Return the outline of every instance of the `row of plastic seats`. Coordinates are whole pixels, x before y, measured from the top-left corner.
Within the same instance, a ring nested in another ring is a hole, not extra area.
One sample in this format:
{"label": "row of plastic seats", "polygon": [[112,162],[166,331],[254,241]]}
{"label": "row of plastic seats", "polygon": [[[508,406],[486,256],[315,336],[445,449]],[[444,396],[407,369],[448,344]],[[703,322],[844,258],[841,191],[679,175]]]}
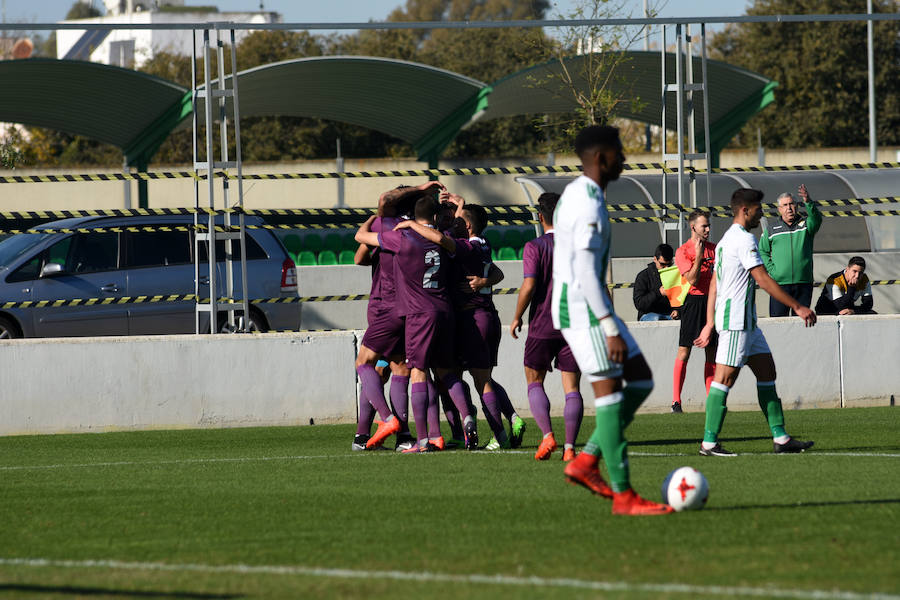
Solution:
{"label": "row of plastic seats", "polygon": [[355,252],[357,245],[354,239],[356,229],[339,232],[334,231],[322,234],[318,232],[307,232],[302,238],[295,234],[289,234],[283,237],[283,242],[287,250],[297,255],[303,251],[308,251],[317,255],[324,251],[329,251],[338,256],[344,251]]}
{"label": "row of plastic seats", "polygon": [[334,265],[353,265],[354,261],[355,251],[349,250],[343,250],[338,253],[328,250],[322,250],[318,254],[309,250],[302,250],[298,253],[293,253],[289,251],[289,254],[297,266]]}
{"label": "row of plastic seats", "polygon": [[484,236],[493,249],[511,248],[517,252],[529,241],[535,238],[536,234],[532,226],[526,229],[508,228],[503,230],[488,228],[484,231]]}

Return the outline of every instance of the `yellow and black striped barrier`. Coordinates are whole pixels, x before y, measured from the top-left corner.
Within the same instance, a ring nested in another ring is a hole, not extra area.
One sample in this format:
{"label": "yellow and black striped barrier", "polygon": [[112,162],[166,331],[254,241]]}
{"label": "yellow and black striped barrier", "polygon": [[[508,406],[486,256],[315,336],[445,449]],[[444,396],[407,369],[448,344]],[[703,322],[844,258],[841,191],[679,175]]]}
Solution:
{"label": "yellow and black striped barrier", "polygon": [[[75,299],[63,300],[45,300],[10,302],[0,302],[0,309],[27,308],[54,308],[72,306],[114,305],[170,302],[189,301],[195,301],[201,304],[209,304],[209,298],[199,298],[194,294],[177,295],[129,296],[120,297]],[[288,304],[330,302],[363,301],[369,299],[369,294],[337,294],[335,295],[303,296],[253,299],[249,301],[251,305],[274,304]],[[900,285],[900,279],[869,280],[872,286]],[[493,295],[513,295],[519,293],[519,288],[498,288],[493,290]],[[605,286],[609,289],[629,289],[633,287],[633,283],[612,283]],[[227,298],[219,298],[218,303],[222,304],[237,303],[241,301]],[[826,282],[815,282],[814,287],[822,286]]]}
{"label": "yellow and black striped barrier", "polygon": [[[298,173],[242,174],[243,180],[310,180],[399,177],[430,177],[453,176],[569,174],[582,172],[580,166],[533,165],[535,166],[452,168],[332,172]],[[45,175],[22,175],[0,176],[0,183],[55,183],[144,181],[186,179],[206,180],[206,175],[191,171],[153,171],[151,172]],[[900,167],[900,162],[871,162],[867,163],[839,163],[815,165],[737,167],[713,168],[710,173],[742,173],[765,172],[853,170],[870,169],[891,169]],[[623,169],[632,171],[649,170],[676,174],[679,169],[657,162],[645,163],[627,163]],[[215,171],[213,177],[225,179],[236,179],[238,175],[224,171]],[[684,167],[687,173],[706,173],[707,169]]]}

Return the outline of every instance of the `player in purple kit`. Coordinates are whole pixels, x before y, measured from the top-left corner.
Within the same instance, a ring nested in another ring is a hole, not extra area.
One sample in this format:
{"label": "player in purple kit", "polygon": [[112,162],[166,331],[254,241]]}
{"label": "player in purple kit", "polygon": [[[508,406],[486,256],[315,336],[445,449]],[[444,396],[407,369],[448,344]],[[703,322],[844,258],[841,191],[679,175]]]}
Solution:
{"label": "player in purple kit", "polygon": [[452,371],[455,362],[453,351],[453,315],[447,289],[449,254],[444,248],[426,240],[414,230],[404,231],[414,222],[423,227],[433,228],[438,207],[438,201],[429,194],[416,201],[413,221],[404,221],[393,231],[374,233],[370,228],[373,218],[362,225],[356,235],[356,242],[379,247],[383,252],[394,254],[394,270],[397,288],[396,300],[397,308],[406,319],[405,344],[407,363],[411,370],[411,401],[418,440],[418,448],[423,451],[434,448],[429,444],[427,372],[433,367],[446,386],[463,420],[467,449],[477,448],[477,427],[467,405],[462,383]]}
{"label": "player in purple kit", "polygon": [[566,394],[564,413],[566,433],[563,460],[567,462],[575,458],[574,447],[583,416],[583,399],[579,391],[580,371],[571,350],[560,332],[553,327],[551,311],[553,248],[553,214],[560,195],[548,192],[541,195],[538,200],[538,217],[545,234],[526,243],[523,253],[523,283],[520,289],[514,318],[510,326],[510,334],[517,339],[522,326],[522,317],[530,304],[529,326],[524,355],[524,365],[531,411],[544,436],[535,455],[536,460],[547,460],[557,447],[550,419],[550,403],[544,388],[545,374],[555,366],[561,371],[563,387]]}
{"label": "player in purple kit", "polygon": [[[356,363],[356,369],[361,382],[360,407],[357,432],[352,448],[363,444],[369,449],[381,444],[386,437],[398,432],[397,450],[404,450],[413,446],[408,427],[408,385],[410,373],[404,361],[404,324],[401,314],[397,309],[394,269],[394,255],[375,249],[370,258],[373,274],[367,317],[369,326],[361,343]],[[435,181],[415,187],[402,186],[384,193],[380,198],[377,217],[371,220],[370,229],[378,233],[392,230],[401,219],[396,215],[405,213],[416,199],[443,186]],[[390,409],[384,396],[382,376],[374,368],[380,357],[390,358],[391,368],[391,399],[394,409]],[[367,402],[378,412],[382,422],[375,434],[369,437],[372,412],[365,406]],[[365,261],[365,252],[358,252],[359,263]]]}

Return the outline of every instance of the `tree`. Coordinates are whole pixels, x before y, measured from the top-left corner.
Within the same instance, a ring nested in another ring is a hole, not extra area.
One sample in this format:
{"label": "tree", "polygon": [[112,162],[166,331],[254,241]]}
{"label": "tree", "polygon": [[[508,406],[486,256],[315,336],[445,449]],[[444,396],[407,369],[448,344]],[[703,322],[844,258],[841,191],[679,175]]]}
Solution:
{"label": "tree", "polygon": [[80,2],[75,2],[66,14],[65,20],[70,20],[90,18],[102,16],[101,15],[100,11],[96,9],[91,5]]}
{"label": "tree", "polygon": [[[750,121],[733,143],[743,147],[755,146],[758,127],[765,145],[771,147],[844,146],[866,145],[868,140],[868,101],[866,24],[859,22],[810,23],[760,23],[732,24],[711,39],[711,56],[762,74],[779,82],[775,103]],[[875,82],[877,105],[877,134],[879,143],[900,144],[900,80],[895,76],[900,57],[900,23],[891,21],[874,23]],[[857,0],[756,0],[747,10],[747,15],[857,13],[862,11]],[[892,0],[874,0],[874,12],[897,12],[897,4]]]}

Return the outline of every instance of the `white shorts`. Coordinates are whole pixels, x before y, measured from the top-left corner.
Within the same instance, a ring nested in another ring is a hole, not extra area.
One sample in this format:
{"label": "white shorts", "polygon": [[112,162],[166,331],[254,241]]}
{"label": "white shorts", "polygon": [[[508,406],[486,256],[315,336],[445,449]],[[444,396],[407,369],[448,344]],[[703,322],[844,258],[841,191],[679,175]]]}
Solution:
{"label": "white shorts", "polygon": [[762,332],[758,327],[750,331],[742,330],[726,330],[718,332],[718,345],[716,353],[716,363],[739,368],[745,365],[748,357],[759,354],[771,354],[770,349]]}
{"label": "white shorts", "polygon": [[[609,360],[605,334],[599,324],[586,329],[578,329],[568,328],[561,331],[575,358],[581,371],[591,382],[608,379],[618,378],[622,376],[622,364]],[[627,360],[642,354],[639,347],[622,320],[614,315],[618,329],[627,346]]]}

